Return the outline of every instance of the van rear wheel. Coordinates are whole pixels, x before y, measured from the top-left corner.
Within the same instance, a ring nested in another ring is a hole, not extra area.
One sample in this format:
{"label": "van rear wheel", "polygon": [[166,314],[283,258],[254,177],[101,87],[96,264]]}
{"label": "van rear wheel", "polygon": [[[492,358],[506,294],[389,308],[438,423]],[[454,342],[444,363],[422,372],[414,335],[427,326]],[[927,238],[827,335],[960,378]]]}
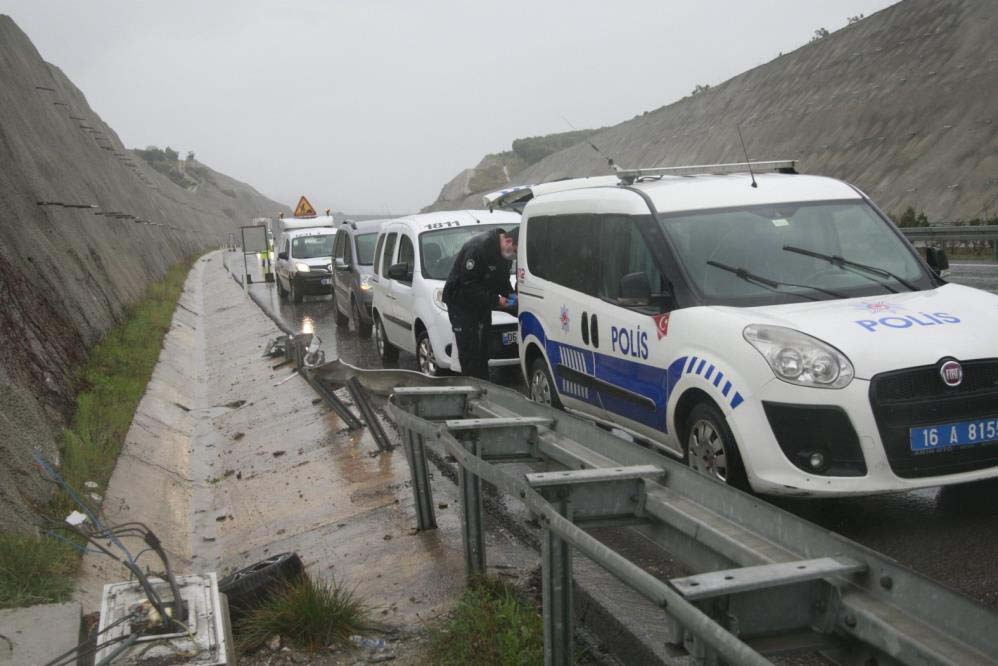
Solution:
{"label": "van rear wheel", "polygon": [[349,316],[341,311],[339,305],[339,299],[334,290],[333,295],[333,305],[335,316],[335,320],[336,326],[341,328],[347,326],[349,322]]}
{"label": "van rear wheel", "polygon": [[724,416],[718,407],[710,402],[701,402],[694,406],[686,420],[686,457],[688,465],[697,472],[713,479],[744,490],[749,490],[746,474],[736,442]]}
{"label": "van rear wheel", "polygon": [[397,362],[399,353],[397,348],[388,341],[380,316],[376,315],[374,321],[374,334],[376,347],[383,364],[393,364]]}
{"label": "van rear wheel", "polygon": [[546,362],[542,356],[538,355],[532,362],[530,367],[529,382],[530,398],[536,402],[557,408],[562,409],[562,405]]}
{"label": "van rear wheel", "polygon": [[370,338],[372,333],[372,323],[364,321],[360,307],[356,300],[352,300],[351,311],[355,329],[360,338]]}

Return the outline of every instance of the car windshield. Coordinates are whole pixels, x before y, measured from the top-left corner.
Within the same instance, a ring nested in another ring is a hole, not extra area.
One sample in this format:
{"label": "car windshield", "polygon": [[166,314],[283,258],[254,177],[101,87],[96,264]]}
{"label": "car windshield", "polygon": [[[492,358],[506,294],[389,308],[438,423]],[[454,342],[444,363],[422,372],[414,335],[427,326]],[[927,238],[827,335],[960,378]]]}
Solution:
{"label": "car windshield", "polygon": [[374,261],[374,254],[378,233],[356,235],[357,263],[361,265],[373,265]]}
{"label": "car windshield", "polygon": [[[466,226],[446,228],[422,233],[419,238],[422,272],[423,278],[446,280],[456,257],[463,245],[474,236],[498,228],[510,229],[510,225],[470,225]],[[515,272],[515,261],[510,273]]]}
{"label": "car windshield", "polygon": [[332,248],[335,234],[326,234],[324,235],[300,236],[292,239],[292,256],[296,259],[304,259],[328,257],[331,258],[332,254]]}
{"label": "car windshield", "polygon": [[917,258],[887,223],[864,201],[783,204],[669,214],[661,216],[662,228],[670,238],[694,288],[707,304],[750,306],[861,296],[933,288],[934,282]]}

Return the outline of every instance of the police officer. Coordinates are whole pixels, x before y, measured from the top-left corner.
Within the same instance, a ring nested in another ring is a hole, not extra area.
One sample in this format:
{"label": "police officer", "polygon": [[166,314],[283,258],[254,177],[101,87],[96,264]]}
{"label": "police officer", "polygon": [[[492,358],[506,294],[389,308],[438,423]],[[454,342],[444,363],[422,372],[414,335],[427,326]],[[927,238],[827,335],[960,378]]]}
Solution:
{"label": "police officer", "polygon": [[491,310],[512,307],[516,302],[510,286],[510,269],[517,252],[518,228],[514,228],[509,232],[496,229],[476,235],[467,241],[459,252],[443,289],[442,299],[447,306],[458,349],[458,355],[463,374],[488,380],[488,336],[491,325]]}

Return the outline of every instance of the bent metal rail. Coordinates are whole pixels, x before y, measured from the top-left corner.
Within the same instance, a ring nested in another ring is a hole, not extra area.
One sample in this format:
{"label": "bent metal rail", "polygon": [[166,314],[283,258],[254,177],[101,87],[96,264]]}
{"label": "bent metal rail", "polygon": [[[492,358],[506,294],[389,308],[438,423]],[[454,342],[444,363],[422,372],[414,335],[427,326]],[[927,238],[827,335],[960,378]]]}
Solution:
{"label": "bent metal rail", "polygon": [[[571,552],[573,547],[663,609],[663,622],[670,622],[695,663],[766,664],[764,655],[817,650],[841,664],[998,664],[998,615],[880,554],[745,493],[712,480],[655,451],[624,440],[586,420],[531,401],[515,391],[465,377],[435,378],[405,370],[360,370],[337,360],[312,366],[299,353],[292,353],[299,370],[311,381],[343,386],[358,382],[370,392],[389,396],[388,413],[399,427],[411,471],[418,529],[437,527],[425,449],[429,447],[458,461],[466,570],[469,577],[487,571],[481,480],[521,500],[542,522],[542,583],[546,665],[574,662]],[[683,563],[694,575],[662,582],[588,534],[585,527],[627,526]],[[548,471],[515,475],[503,470],[504,463],[540,463]],[[300,336],[290,340],[293,349],[307,343]]]}

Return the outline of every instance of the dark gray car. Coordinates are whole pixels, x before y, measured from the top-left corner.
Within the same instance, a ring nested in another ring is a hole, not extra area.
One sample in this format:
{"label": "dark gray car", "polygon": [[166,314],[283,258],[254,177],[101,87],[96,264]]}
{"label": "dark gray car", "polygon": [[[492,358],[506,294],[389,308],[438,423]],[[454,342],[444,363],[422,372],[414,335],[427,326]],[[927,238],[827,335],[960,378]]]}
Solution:
{"label": "dark gray car", "polygon": [[362,337],[370,337],[372,329],[372,293],[369,281],[373,271],[374,252],[378,233],[384,220],[351,221],[346,219],[338,229],[333,250],[333,298],[337,325],[342,327],[348,325]]}

